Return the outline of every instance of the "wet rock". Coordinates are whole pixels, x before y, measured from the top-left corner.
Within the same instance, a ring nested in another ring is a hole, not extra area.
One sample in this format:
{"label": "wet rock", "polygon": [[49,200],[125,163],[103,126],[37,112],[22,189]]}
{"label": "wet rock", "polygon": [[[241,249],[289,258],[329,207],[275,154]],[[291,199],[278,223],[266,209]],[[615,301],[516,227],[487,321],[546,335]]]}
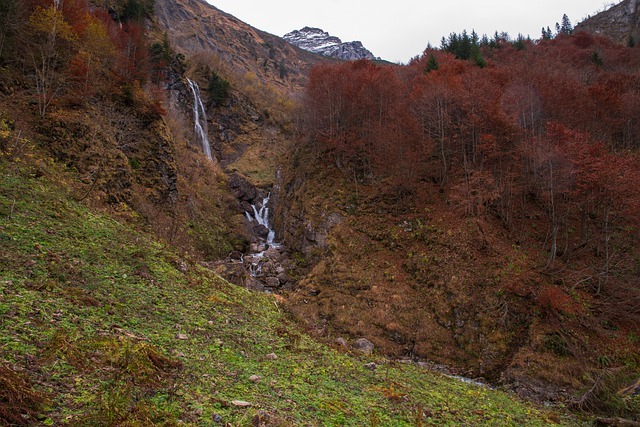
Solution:
{"label": "wet rock", "polygon": [[229,254],[228,258],[230,261],[235,262],[241,262],[243,259],[243,254],[239,251],[233,251]]}
{"label": "wet rock", "polygon": [[238,286],[249,287],[249,283],[251,278],[244,266],[244,265],[235,260],[227,262],[223,261],[214,263],[210,263],[206,266],[228,281]]}
{"label": "wet rock", "polygon": [[284,285],[290,282],[292,278],[285,273],[281,273],[283,274],[278,274],[278,276],[277,277],[281,284]]}
{"label": "wet rock", "polygon": [[242,201],[240,204],[241,207],[243,211],[249,213],[250,215],[253,213],[253,209],[251,204],[250,203],[246,201]]}
{"label": "wet rock", "polygon": [[230,175],[227,183],[228,187],[236,199],[243,201],[250,202],[258,197],[258,191],[254,185],[250,183],[247,179],[237,173],[234,173]]}
{"label": "wet rock", "polygon": [[213,414],[212,417],[212,421],[216,423],[222,424],[224,422],[222,417],[218,414]]}
{"label": "wet rock", "polygon": [[368,355],[372,354],[375,347],[373,343],[368,340],[364,338],[359,338],[361,339],[356,340],[352,347],[356,350],[366,355]]}
{"label": "wet rock", "polygon": [[264,286],[268,288],[277,288],[281,286],[279,279],[276,277],[271,277],[266,277],[264,281]]}
{"label": "wet rock", "polygon": [[252,229],[253,233],[258,236],[264,239],[266,239],[269,233],[269,228],[266,226],[261,224],[257,224],[252,227]]}

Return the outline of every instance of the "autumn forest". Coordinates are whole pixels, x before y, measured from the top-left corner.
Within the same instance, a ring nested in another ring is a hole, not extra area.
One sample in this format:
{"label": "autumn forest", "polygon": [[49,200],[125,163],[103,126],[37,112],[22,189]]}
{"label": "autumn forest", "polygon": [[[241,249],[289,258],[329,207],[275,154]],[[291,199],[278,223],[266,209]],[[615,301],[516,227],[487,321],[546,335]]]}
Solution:
{"label": "autumn forest", "polygon": [[[369,61],[319,66],[313,70],[305,100],[304,131],[325,161],[334,162],[359,181],[382,179],[393,182],[398,194],[409,199],[417,182],[436,182],[450,205],[468,217],[490,217],[499,220],[510,233],[515,245],[536,246],[547,254],[542,269],[561,278],[567,289],[584,291],[603,298],[607,310],[636,323],[640,314],[640,289],[638,285],[638,215],[640,207],[640,161],[638,154],[640,135],[640,50],[616,45],[606,39],[582,33],[515,46],[506,39],[482,50],[487,62],[480,66],[472,60],[463,61],[439,50],[428,50],[405,67],[379,66]],[[544,230],[530,232],[531,223],[543,223]]]}
{"label": "autumn forest", "polygon": [[454,32],[404,64],[365,60],[347,61],[318,56],[252,27],[200,0],[0,0],[0,425],[212,425],[318,425],[574,425],[579,417],[623,417],[639,421],[640,309],[640,47],[574,29],[566,16],[554,35],[547,26],[540,39]]}

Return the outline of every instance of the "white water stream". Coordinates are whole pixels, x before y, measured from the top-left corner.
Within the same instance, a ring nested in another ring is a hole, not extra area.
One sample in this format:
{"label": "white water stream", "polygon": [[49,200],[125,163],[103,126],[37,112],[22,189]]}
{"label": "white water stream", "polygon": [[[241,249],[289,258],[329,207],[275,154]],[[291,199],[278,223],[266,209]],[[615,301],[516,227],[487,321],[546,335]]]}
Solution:
{"label": "white water stream", "polygon": [[245,259],[248,261],[247,265],[251,275],[255,277],[262,274],[262,265],[265,251],[271,248],[279,248],[281,245],[275,242],[275,231],[269,222],[269,209],[267,206],[270,199],[270,193],[263,199],[259,209],[255,204],[251,204],[253,213],[247,212],[245,210],[245,216],[250,223],[256,223],[265,227],[269,230],[266,238],[265,245],[256,252],[247,255]]}
{"label": "white water stream", "polygon": [[267,205],[270,199],[270,193],[268,193],[266,197],[263,199],[261,207],[258,209],[255,204],[251,205],[253,210],[253,216],[249,212],[245,212],[245,216],[246,216],[249,222],[255,222],[260,225],[264,226],[269,230],[268,235],[266,239],[266,245],[272,246],[276,243],[274,242],[275,236],[275,231],[269,223],[269,209]]}
{"label": "white water stream", "polygon": [[203,152],[209,160],[212,160],[212,155],[210,145],[208,138],[208,130],[206,112],[202,101],[198,84],[188,78],[187,81],[194,97],[194,104],[193,108],[194,114],[194,127],[196,138],[200,144]]}

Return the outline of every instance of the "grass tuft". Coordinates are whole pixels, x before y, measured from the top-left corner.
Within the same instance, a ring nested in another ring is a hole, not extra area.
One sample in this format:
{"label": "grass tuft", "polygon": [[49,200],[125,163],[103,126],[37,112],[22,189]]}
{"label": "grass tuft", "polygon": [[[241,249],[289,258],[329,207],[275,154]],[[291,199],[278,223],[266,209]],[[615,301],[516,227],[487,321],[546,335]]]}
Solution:
{"label": "grass tuft", "polygon": [[23,374],[17,372],[7,365],[0,364],[0,425],[15,426],[22,426],[33,425],[46,400],[45,396],[40,392],[33,389],[30,383]]}

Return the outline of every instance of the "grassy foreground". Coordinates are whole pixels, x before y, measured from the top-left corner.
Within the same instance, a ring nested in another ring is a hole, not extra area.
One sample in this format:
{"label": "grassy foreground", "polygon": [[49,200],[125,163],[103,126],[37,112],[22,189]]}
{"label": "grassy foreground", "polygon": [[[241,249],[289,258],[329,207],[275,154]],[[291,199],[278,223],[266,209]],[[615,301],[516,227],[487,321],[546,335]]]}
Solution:
{"label": "grassy foreground", "polygon": [[[377,357],[358,357],[313,341],[281,310],[275,298],[235,287],[195,263],[176,254],[153,239],[73,201],[65,191],[0,159],[0,384],[0,424],[17,425],[124,426],[172,425],[287,426],[529,426],[574,425],[578,422],[554,412],[523,403],[508,394],[469,385],[409,365],[397,364]],[[372,360],[379,364],[375,371],[363,367]]]}

